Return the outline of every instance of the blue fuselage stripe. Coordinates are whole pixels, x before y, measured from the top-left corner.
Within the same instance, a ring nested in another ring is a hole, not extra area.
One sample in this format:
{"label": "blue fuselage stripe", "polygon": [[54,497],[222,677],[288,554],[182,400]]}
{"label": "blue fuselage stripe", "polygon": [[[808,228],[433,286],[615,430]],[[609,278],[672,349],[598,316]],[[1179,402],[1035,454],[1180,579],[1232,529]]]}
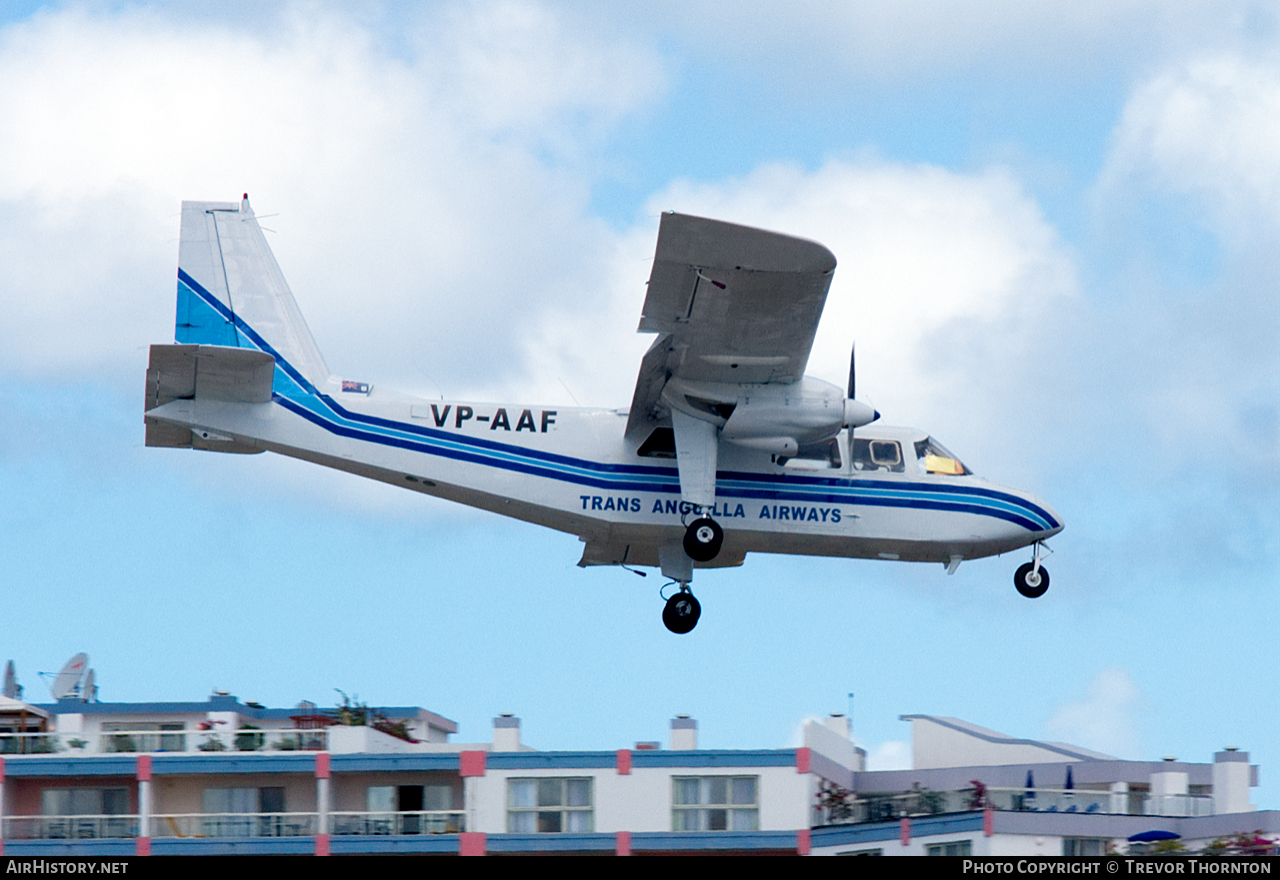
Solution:
{"label": "blue fuselage stripe", "polygon": [[[245,341],[276,358],[277,371],[273,397],[279,405],[334,435],[607,491],[680,494],[678,470],[672,467],[602,463],[353,412],[318,390],[258,333],[183,270],[179,269],[179,296],[184,289],[241,331]],[[1053,530],[1060,523],[1039,505],[996,489],[950,484],[916,483],[872,484],[876,481],[847,477],[779,476],[722,470],[717,475],[717,497],[923,509],[975,514],[1005,520],[1034,532]]]}

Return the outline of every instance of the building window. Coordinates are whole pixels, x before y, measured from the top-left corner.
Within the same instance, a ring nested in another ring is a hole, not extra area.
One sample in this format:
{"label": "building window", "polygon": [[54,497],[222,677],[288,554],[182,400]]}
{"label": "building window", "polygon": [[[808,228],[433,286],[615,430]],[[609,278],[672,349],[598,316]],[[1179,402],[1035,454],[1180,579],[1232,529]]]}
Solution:
{"label": "building window", "polygon": [[593,832],[593,817],[593,780],[589,778],[529,778],[508,780],[508,800],[507,831],[515,833]]}
{"label": "building window", "polygon": [[78,788],[45,789],[41,791],[41,818],[38,824],[31,822],[33,837],[79,839],[132,837],[136,834],[135,823],[129,815],[129,791],[124,788]]}
{"label": "building window", "polygon": [[[456,833],[461,829],[461,816],[453,813],[453,788],[446,784],[429,784],[425,785],[371,786],[367,788],[367,817],[344,817],[344,828],[355,827],[362,821],[367,830],[362,831],[344,830],[343,833],[389,834]],[[430,812],[445,815],[428,815]]]}
{"label": "building window", "polygon": [[969,839],[938,844],[928,845],[926,851],[926,856],[968,856],[972,855],[972,843]]}
{"label": "building window", "polygon": [[673,831],[755,831],[758,827],[758,777],[673,777]]}
{"label": "building window", "polygon": [[68,788],[66,789],[46,789],[41,792],[41,813],[46,816],[115,815],[128,814],[128,791],[123,788]]}
{"label": "building window", "polygon": [[212,837],[274,837],[287,836],[283,814],[286,808],[284,787],[206,788],[203,793],[204,821],[204,835]]}
{"label": "building window", "polygon": [[1073,838],[1069,837],[1063,839],[1063,856],[1103,856],[1107,855],[1108,838]]}

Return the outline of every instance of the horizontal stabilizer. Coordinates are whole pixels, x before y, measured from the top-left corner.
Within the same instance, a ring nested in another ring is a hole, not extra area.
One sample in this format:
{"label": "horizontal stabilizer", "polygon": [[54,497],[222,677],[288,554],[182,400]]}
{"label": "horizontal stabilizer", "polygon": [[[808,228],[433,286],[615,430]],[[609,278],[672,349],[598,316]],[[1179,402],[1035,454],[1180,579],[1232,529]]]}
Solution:
{"label": "horizontal stabilizer", "polygon": [[[275,361],[273,355],[249,349],[204,345],[152,345],[147,373],[145,410],[149,412],[172,401],[192,399],[251,404],[266,403],[271,400]],[[258,448],[239,448],[245,445],[217,435],[194,437],[188,427],[147,417],[146,422],[146,446],[205,448],[231,452],[257,452]]]}

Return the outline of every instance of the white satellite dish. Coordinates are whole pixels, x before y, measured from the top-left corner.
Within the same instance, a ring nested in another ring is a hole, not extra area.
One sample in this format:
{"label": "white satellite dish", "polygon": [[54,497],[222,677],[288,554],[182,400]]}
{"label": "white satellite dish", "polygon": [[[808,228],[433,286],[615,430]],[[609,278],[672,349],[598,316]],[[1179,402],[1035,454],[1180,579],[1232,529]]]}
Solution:
{"label": "white satellite dish", "polygon": [[57,700],[80,695],[80,683],[88,667],[88,658],[86,653],[79,653],[68,660],[56,678],[52,689],[52,696]]}
{"label": "white satellite dish", "polygon": [[81,697],[84,702],[96,702],[96,695],[95,672],[93,669],[89,669],[81,689]]}
{"label": "white satellite dish", "polygon": [[16,672],[13,661],[9,660],[6,665],[3,683],[3,696],[12,699],[16,699],[18,694],[18,686],[16,680]]}

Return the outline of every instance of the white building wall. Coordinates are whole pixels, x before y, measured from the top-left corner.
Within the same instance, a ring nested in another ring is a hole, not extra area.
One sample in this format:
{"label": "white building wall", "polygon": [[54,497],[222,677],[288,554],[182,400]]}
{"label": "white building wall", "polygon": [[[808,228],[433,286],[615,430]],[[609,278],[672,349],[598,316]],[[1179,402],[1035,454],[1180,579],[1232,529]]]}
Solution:
{"label": "white building wall", "polygon": [[597,785],[596,830],[605,833],[615,833],[619,831],[642,832],[671,831],[671,768],[637,768],[633,767],[629,775],[620,775],[614,770],[608,771],[611,775],[599,779]]}
{"label": "white building wall", "polygon": [[813,787],[813,778],[810,774],[797,772],[795,767],[772,767],[759,769],[760,781],[758,797],[760,801],[759,830],[794,830],[810,828],[810,810],[814,800],[811,794]]}
{"label": "white building wall", "polygon": [[996,833],[989,838],[979,838],[982,843],[974,842],[974,855],[1024,857],[1052,857],[1061,856],[1063,851],[1063,838],[1058,836],[1001,834]]}
{"label": "white building wall", "polygon": [[593,820],[596,833],[634,832],[669,832],[673,830],[672,806],[674,777],[757,776],[758,829],[792,831],[809,827],[812,778],[789,767],[716,767],[632,768],[631,774],[621,775],[613,768],[578,769],[488,770],[484,777],[473,779],[472,824],[468,829],[493,834],[506,833],[507,780],[521,778],[591,778],[593,782]]}

